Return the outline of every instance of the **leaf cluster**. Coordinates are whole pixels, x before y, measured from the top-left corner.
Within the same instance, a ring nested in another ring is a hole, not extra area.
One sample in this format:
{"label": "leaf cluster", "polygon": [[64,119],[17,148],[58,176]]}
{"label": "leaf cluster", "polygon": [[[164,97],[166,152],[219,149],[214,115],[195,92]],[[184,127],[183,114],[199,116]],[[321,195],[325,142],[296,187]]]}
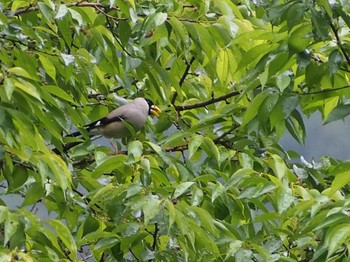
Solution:
{"label": "leaf cluster", "polygon": [[[302,145],[305,139],[304,116],[320,111],[325,124],[349,116],[350,28],[349,4],[342,0],[268,1],[199,1],[195,0],[131,1],[16,1],[4,1],[0,6],[0,224],[1,259],[8,261],[231,261],[339,261],[348,256],[350,234],[349,221],[349,162],[325,157],[320,163],[294,162],[299,153],[286,151],[277,142],[287,132]],[[87,139],[66,138],[66,134],[104,116],[117,105],[114,95],[130,99],[140,96],[151,98],[163,111],[158,121],[150,118],[146,128],[137,134],[137,139],[128,142],[119,155],[113,149]],[[62,143],[83,142],[63,154],[56,154],[52,149],[62,150]]]}

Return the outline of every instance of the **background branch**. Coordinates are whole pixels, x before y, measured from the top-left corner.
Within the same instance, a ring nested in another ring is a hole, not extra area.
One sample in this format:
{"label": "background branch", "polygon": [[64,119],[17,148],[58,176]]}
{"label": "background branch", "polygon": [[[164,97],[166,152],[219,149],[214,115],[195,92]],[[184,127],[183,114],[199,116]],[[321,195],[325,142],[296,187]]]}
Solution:
{"label": "background branch", "polygon": [[349,56],[346,51],[342,43],[338,34],[338,31],[332,22],[330,22],[330,25],[333,32],[337,41],[337,44],[341,50],[341,51],[343,54],[348,64],[350,65],[350,60]]}
{"label": "background branch", "polygon": [[[188,62],[185,70],[179,82],[179,85],[181,88],[186,78],[189,73],[189,69],[190,71],[191,66],[195,60],[195,59],[194,55],[189,62]],[[177,107],[173,104],[175,104],[176,99],[178,95],[178,92],[175,92],[171,101],[171,104],[175,106],[173,107]]]}
{"label": "background branch", "polygon": [[176,111],[180,112],[181,111],[204,107],[217,102],[226,100],[227,99],[231,97],[236,96],[240,94],[238,91],[234,91],[227,94],[217,97],[218,98],[213,97],[210,99],[206,101],[190,105],[188,105],[174,106]]}

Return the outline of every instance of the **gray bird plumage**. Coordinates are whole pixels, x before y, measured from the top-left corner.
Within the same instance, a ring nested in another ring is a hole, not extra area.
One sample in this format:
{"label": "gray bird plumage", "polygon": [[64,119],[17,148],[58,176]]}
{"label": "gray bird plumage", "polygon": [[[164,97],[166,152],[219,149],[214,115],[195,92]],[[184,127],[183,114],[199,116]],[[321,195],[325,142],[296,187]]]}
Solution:
{"label": "gray bird plumage", "polygon": [[[105,117],[89,124],[83,127],[88,131],[89,136],[102,135],[108,138],[123,138],[130,137],[134,133],[141,129],[145,124],[147,120],[148,115],[152,115],[159,116],[160,109],[156,106],[155,106],[151,100],[139,97],[130,102],[112,111]],[[62,151],[66,151],[79,143],[80,142],[74,142],[65,145]],[[81,133],[78,131],[67,136],[70,137],[76,137],[81,136]],[[59,150],[56,149],[53,151],[57,152]]]}

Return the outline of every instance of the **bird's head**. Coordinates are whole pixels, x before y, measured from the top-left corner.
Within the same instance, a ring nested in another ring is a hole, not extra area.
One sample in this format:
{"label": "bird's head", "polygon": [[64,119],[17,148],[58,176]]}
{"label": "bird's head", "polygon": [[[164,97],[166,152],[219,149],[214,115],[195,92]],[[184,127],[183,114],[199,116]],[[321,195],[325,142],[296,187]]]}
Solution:
{"label": "bird's head", "polygon": [[150,115],[154,115],[158,117],[159,117],[159,113],[161,112],[160,108],[159,108],[155,105],[154,104],[150,99],[146,99],[145,97],[145,99],[147,102],[149,106],[149,110],[148,114]]}

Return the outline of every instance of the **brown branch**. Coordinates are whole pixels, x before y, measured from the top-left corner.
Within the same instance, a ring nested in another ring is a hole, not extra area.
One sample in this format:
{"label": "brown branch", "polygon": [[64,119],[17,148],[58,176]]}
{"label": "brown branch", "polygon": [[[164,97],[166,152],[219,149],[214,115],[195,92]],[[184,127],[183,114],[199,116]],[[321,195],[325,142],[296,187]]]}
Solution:
{"label": "brown branch", "polygon": [[[350,58],[345,49],[338,34],[338,31],[332,22],[330,21],[330,25],[333,32],[337,41],[337,44],[341,50],[341,51],[343,54],[348,64],[350,65]],[[330,20],[330,18],[328,19]]]}
{"label": "brown branch", "polygon": [[106,16],[106,20],[110,29],[111,34],[112,34],[114,39],[115,39],[118,44],[122,49],[128,56],[133,57],[131,53],[127,50],[126,49],[122,44],[121,42],[115,34],[113,29],[112,24],[110,20],[109,16]]}
{"label": "brown branch", "polygon": [[32,6],[28,6],[30,7],[21,8],[16,11],[13,13],[15,17],[16,16],[20,15],[22,14],[31,12],[39,10],[38,9],[38,7]]}
{"label": "brown branch", "polygon": [[77,2],[79,3],[72,4],[72,6],[83,7],[92,7],[98,9],[116,10],[120,10],[119,9],[116,5],[111,6],[107,4],[96,3],[92,3],[83,1],[81,2]]}
{"label": "brown branch", "polygon": [[214,143],[219,143],[220,140],[225,137],[237,128],[240,126],[238,125],[236,125],[232,127],[227,131],[225,132],[221,135],[213,140]]}
{"label": "brown branch", "polygon": [[217,102],[226,100],[227,99],[231,97],[236,96],[240,94],[238,91],[233,91],[229,93],[218,97],[217,98],[213,97],[210,99],[206,101],[190,105],[188,105],[174,106],[176,111],[178,112],[186,110],[190,110],[192,109],[204,107]]}
{"label": "brown branch", "polygon": [[164,151],[169,152],[175,152],[177,151],[182,152],[187,150],[188,149],[188,145],[187,144],[183,144],[185,145],[171,147],[163,148]]}
{"label": "brown branch", "polygon": [[331,92],[335,92],[340,90],[350,88],[350,85],[345,85],[347,86],[343,86],[338,88],[329,88],[317,91],[304,93],[293,92],[299,95],[303,95],[303,96],[319,94]]}
{"label": "brown branch", "polygon": [[[185,70],[179,82],[179,85],[181,88],[186,78],[189,73],[189,71],[191,67],[191,66],[195,60],[195,57],[193,56],[190,61],[187,65]],[[178,95],[178,92],[175,92],[171,101],[171,104],[175,106],[173,107],[176,107],[174,104]]]}

